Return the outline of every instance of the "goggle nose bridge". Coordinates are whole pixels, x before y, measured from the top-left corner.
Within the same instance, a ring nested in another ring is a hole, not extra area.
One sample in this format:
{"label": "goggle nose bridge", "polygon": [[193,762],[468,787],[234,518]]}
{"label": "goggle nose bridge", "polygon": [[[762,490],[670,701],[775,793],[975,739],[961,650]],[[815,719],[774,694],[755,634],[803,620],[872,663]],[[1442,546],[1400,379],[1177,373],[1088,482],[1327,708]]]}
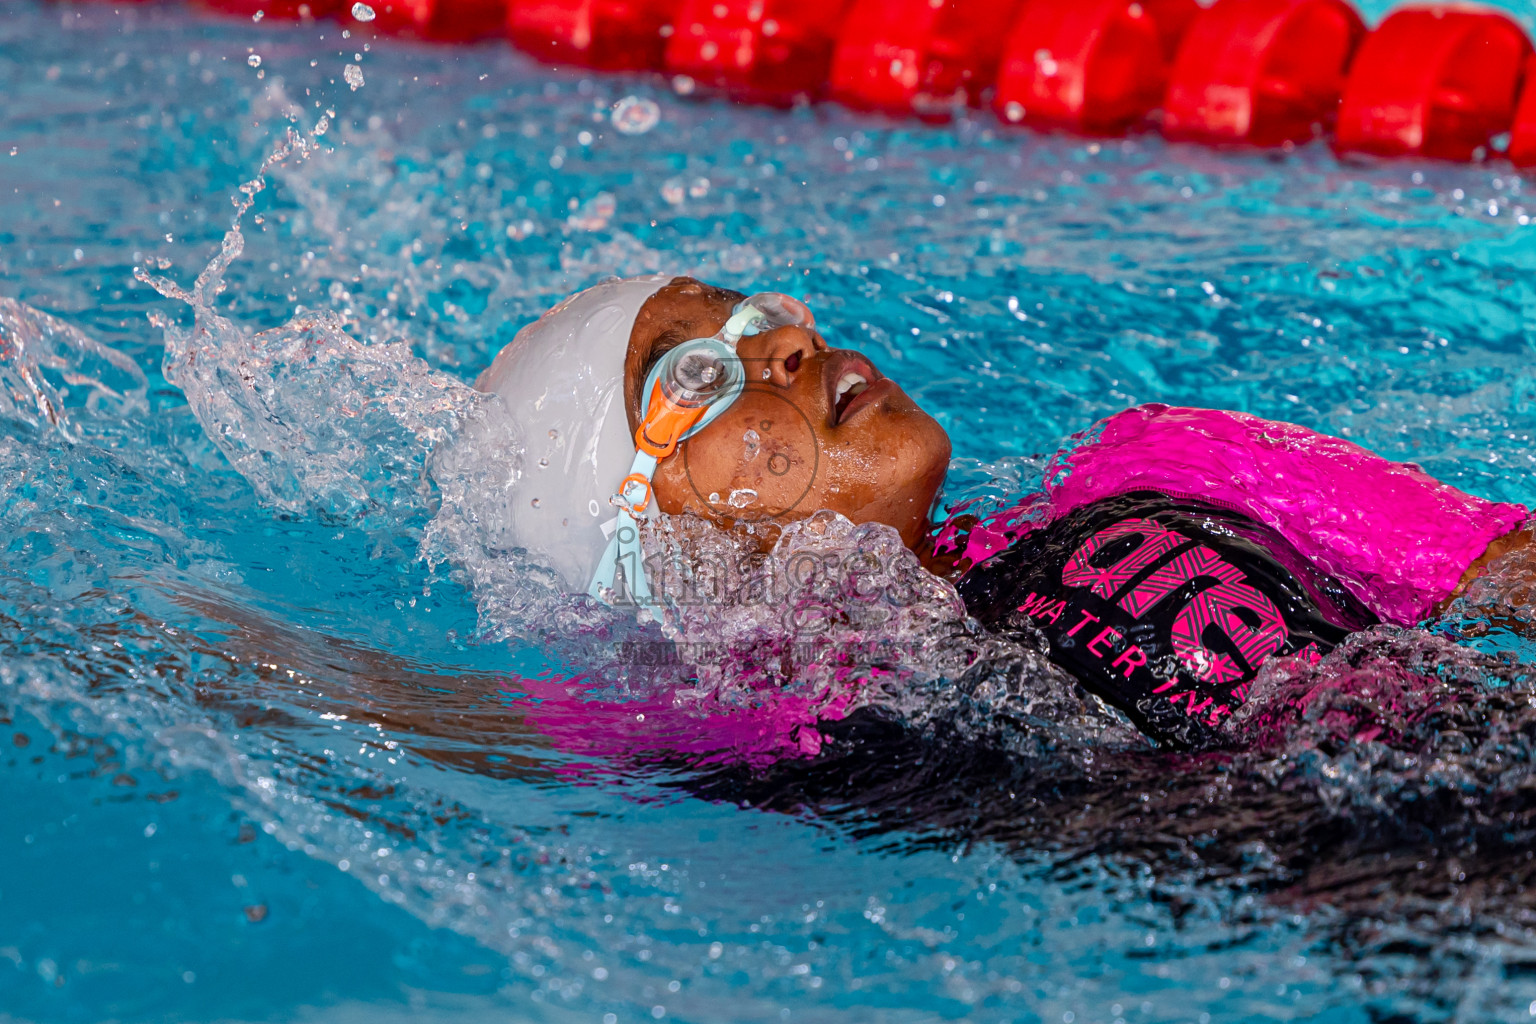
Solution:
{"label": "goggle nose bridge", "polygon": [[753,295],[737,304],[732,315],[717,336],[733,344],[745,336],[749,336],[786,326],[803,326],[809,328],[816,326],[814,316],[803,302],[782,293],[763,292]]}

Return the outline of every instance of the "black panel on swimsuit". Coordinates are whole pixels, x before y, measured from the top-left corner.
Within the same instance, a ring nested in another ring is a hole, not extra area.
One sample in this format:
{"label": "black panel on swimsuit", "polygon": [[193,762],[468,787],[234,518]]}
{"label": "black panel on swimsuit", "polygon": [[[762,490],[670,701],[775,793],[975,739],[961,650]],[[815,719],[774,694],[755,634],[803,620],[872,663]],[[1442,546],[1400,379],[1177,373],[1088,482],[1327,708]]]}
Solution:
{"label": "black panel on swimsuit", "polygon": [[1223,723],[1242,702],[1261,664],[1270,657],[1298,654],[1315,660],[1349,634],[1378,620],[1336,581],[1316,570],[1279,534],[1239,513],[1197,501],[1141,490],[1087,505],[1022,538],[1017,544],[967,572],[958,587],[970,613],[988,627],[1006,631],[1032,621],[1048,637],[1051,658],[1104,699],[1123,709],[1146,734],[1168,745],[1188,749],[1219,743]]}

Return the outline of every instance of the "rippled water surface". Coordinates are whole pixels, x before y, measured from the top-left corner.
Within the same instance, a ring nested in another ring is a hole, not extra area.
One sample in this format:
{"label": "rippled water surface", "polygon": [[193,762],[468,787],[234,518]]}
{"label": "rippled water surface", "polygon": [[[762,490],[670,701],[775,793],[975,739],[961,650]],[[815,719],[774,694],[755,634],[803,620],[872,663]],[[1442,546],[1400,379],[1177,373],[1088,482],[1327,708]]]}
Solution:
{"label": "rippled water surface", "polygon": [[[465,423],[493,413],[466,386],[517,329],[556,299],[609,273],[684,271],[727,286],[805,294],[832,343],[863,348],[952,431],[951,501],[1027,492],[1063,437],[1133,402],[1231,407],[1344,435],[1491,498],[1536,500],[1536,238],[1529,181],[1505,168],[1339,161],[1320,145],[1282,155],[1008,132],[985,117],[932,129],[819,108],[773,113],[678,96],[662,81],[543,70],[498,44],[450,50],[340,38],[340,28],[207,21],[186,10],[8,4],[0,17],[0,704],[0,1016],[27,1020],[1118,1021],[1490,1021],[1535,1014],[1536,685],[1527,673],[1530,596],[1496,576],[1444,621],[1359,636],[1318,666],[1276,665],[1261,681],[1237,751],[1198,756],[1154,752],[1025,648],[977,633],[944,585],[913,575],[886,533],[820,519],[782,541],[764,579],[807,551],[830,567],[872,558],[909,599],[836,617],[807,644],[767,602],[680,610],[663,632],[560,597],[541,568],[488,542],[476,498],[505,484],[521,453],[456,447]],[[230,196],[251,204],[232,234]]]}

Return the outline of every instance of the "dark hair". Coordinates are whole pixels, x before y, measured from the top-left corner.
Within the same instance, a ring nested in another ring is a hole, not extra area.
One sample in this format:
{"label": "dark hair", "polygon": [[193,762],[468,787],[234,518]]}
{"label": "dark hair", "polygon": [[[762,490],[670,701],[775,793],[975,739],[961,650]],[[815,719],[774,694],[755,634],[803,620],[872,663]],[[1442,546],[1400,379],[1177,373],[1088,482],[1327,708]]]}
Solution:
{"label": "dark hair", "polygon": [[642,379],[648,374],[668,351],[692,339],[675,327],[670,327],[657,337],[640,370],[640,375]]}

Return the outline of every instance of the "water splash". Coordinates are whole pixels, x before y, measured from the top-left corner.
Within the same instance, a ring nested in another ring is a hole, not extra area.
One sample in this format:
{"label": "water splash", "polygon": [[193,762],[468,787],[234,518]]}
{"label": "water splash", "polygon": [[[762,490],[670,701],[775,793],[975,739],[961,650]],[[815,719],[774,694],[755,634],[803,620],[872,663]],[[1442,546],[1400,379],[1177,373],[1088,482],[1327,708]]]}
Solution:
{"label": "water splash", "polygon": [[316,150],[318,138],[327,132],[331,114],[327,113],[307,134],[285,126],[282,138],[274,145],[262,161],[253,177],[239,186],[239,196],[231,198],[235,208],[231,227],[224,235],[218,252],[198,275],[190,292],[168,278],[152,275],[140,268],[135,268],[135,277],[166,297],[178,300],[190,306],[196,316],[222,326],[228,324],[213,311],[213,303],[225,289],[224,274],[244,250],[246,240],[239,226],[258,196],[267,186],[266,180],[271,170],[292,158],[302,161]]}
{"label": "water splash", "polygon": [[402,343],[363,344],[347,334],[339,317],[325,310],[301,314],[280,327],[257,333],[218,314],[213,304],[226,287],[225,273],[245,249],[242,223],[274,167],[312,155],[329,122],[324,116],[307,135],[289,127],[235,200],[235,215],[218,252],[187,291],[167,278],[136,270],[136,276],[167,297],[186,303],[194,314],[190,330],[162,316],[153,318],[165,335],[164,376],[184,392],[203,429],[264,501],[290,513],[313,509],[335,516],[405,527],[435,506],[425,467],[432,449],[453,435],[457,422],[484,397],[449,375],[431,369]]}
{"label": "water splash", "polygon": [[52,430],[69,440],[80,440],[83,425],[72,416],[71,410],[116,417],[147,408],[147,381],[142,371],[130,358],[98,342],[72,326],[13,299],[0,297],[0,417],[35,428]]}

